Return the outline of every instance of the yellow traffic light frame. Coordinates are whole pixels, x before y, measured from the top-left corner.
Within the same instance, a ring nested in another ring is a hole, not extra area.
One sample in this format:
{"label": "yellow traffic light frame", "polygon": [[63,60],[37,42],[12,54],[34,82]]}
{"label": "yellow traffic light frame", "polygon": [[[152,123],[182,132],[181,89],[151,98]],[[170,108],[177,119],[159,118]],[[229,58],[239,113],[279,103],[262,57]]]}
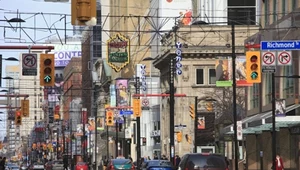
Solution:
{"label": "yellow traffic light frame", "polygon": [[21,100],[21,107],[22,117],[29,117],[29,100]]}
{"label": "yellow traffic light frame", "polygon": [[176,139],[179,144],[182,140],[182,136],[183,136],[181,131],[177,131],[179,132],[176,132]]}
{"label": "yellow traffic light frame", "polygon": [[141,107],[141,103],[140,99],[133,99],[133,115],[136,117],[141,117],[141,112],[142,114]]}
{"label": "yellow traffic light frame", "polygon": [[261,83],[262,74],[261,71],[261,55],[260,51],[247,51],[246,54],[246,77],[247,83]]}
{"label": "yellow traffic light frame", "polygon": [[22,125],[22,114],[20,110],[16,110],[18,111],[15,111],[15,125],[19,126]]}
{"label": "yellow traffic light frame", "polygon": [[96,0],[71,0],[71,24],[74,25],[86,25],[86,22],[90,20],[92,17],[96,18],[97,10],[97,5]]}
{"label": "yellow traffic light frame", "polygon": [[40,85],[43,86],[54,86],[55,82],[55,59],[54,54],[40,54]]}
{"label": "yellow traffic light frame", "polygon": [[106,126],[114,126],[114,112],[111,110],[106,110]]}

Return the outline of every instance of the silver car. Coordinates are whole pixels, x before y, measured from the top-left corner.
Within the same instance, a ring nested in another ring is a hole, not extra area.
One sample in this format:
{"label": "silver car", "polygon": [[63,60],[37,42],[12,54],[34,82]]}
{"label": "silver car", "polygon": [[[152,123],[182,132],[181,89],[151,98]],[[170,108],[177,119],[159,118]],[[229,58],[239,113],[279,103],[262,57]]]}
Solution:
{"label": "silver car", "polygon": [[64,170],[64,166],[63,161],[58,160],[54,160],[56,161],[53,161],[52,168],[54,170]]}

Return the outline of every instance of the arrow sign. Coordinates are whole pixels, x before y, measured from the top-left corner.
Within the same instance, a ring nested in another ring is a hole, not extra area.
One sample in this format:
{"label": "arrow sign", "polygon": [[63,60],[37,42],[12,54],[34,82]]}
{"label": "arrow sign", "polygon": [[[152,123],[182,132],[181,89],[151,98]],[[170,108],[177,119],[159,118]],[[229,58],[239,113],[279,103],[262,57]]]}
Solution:
{"label": "arrow sign", "polygon": [[51,76],[48,75],[44,77],[44,81],[47,83],[49,83],[51,80],[52,79]]}
{"label": "arrow sign", "polygon": [[257,79],[258,75],[258,73],[256,72],[252,72],[251,75],[252,80],[253,79]]}
{"label": "arrow sign", "polygon": [[180,56],[176,56],[175,58],[176,62],[178,62],[182,61],[182,57]]}

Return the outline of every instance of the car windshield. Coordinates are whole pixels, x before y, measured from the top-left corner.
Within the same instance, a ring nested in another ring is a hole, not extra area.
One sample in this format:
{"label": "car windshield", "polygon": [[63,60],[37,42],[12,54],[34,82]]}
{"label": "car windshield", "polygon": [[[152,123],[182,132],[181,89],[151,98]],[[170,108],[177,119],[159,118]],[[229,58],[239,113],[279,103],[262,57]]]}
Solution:
{"label": "car windshield", "polygon": [[114,165],[120,165],[129,164],[132,162],[128,159],[114,159],[113,162]]}
{"label": "car windshield", "polygon": [[147,163],[147,167],[159,166],[166,167],[171,167],[172,166],[170,161],[158,160],[153,161],[155,160],[151,161],[148,161]]}
{"label": "car windshield", "polygon": [[217,155],[190,155],[189,159],[187,163],[187,166],[190,168],[194,168],[194,166],[199,166],[201,168],[226,168],[226,163],[224,157]]}

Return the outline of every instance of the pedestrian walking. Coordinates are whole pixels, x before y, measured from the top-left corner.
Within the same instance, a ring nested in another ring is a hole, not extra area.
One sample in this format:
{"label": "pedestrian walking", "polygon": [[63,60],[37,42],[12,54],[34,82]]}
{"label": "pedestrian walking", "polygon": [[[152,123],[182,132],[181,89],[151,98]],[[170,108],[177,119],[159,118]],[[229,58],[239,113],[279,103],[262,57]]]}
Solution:
{"label": "pedestrian walking", "polygon": [[284,170],[284,166],[283,161],[279,154],[276,155],[275,164],[275,170]]}

